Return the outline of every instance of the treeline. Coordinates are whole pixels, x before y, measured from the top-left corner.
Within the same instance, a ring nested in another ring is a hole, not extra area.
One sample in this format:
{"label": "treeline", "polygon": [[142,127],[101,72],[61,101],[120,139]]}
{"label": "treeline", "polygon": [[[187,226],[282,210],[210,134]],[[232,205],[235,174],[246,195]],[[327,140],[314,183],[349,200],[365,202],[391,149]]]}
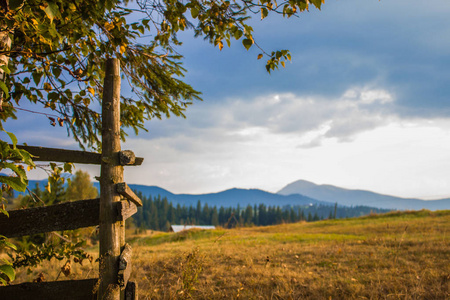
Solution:
{"label": "treeline", "polygon": [[175,224],[180,225],[208,225],[221,226],[225,228],[231,228],[239,226],[263,226],[302,221],[316,221],[328,218],[339,218],[352,217],[364,215],[374,212],[383,212],[388,211],[359,206],[357,207],[346,207],[321,205],[299,206],[266,206],[265,204],[231,207],[226,207],[222,206],[218,208],[215,206],[210,207],[207,203],[202,204],[199,200],[195,206],[173,205],[166,197],[162,198],[159,195],[155,197],[146,197],[139,192],[137,193],[143,202],[143,207],[139,207],[137,212],[133,217],[133,221],[136,227],[143,229],[169,231],[171,225]]}

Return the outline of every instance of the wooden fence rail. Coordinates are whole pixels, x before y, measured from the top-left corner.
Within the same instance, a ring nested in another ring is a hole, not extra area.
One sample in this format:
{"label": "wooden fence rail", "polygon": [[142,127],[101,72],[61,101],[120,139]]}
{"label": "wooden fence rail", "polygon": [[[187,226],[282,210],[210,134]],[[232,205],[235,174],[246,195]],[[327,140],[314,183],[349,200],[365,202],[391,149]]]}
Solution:
{"label": "wooden fence rail", "polygon": [[[68,150],[64,149],[29,146],[17,145],[16,148],[25,150],[30,153],[33,157],[33,161],[42,161],[63,162],[67,162],[83,164],[91,164],[100,165],[102,161],[101,154],[99,153],[75,150]],[[121,165],[132,165],[137,166],[142,164],[143,158],[139,157],[135,157],[133,152],[129,150],[119,151],[119,160]]]}
{"label": "wooden fence rail", "polygon": [[[64,203],[55,205],[18,210],[9,211],[9,217],[0,213],[0,234],[9,238],[49,232],[71,230],[99,225],[99,219],[100,199],[84,200]],[[137,210],[137,206],[133,203],[126,200],[115,203],[116,216],[115,221],[123,221],[133,215]]]}
{"label": "wooden fence rail", "polygon": [[[96,277],[95,279],[73,280],[34,283],[29,282],[15,285],[5,286],[0,288],[0,295],[2,300],[28,300],[32,299],[43,300],[96,300],[98,296],[97,292],[99,281]],[[134,282],[129,282],[125,290],[125,300],[137,300],[137,284]]]}

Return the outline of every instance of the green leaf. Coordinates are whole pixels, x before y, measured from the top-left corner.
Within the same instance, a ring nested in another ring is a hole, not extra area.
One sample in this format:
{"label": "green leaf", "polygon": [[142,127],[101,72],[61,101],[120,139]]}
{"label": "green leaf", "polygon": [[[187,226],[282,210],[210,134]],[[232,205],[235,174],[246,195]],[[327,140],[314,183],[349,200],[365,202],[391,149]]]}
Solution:
{"label": "green leaf", "polygon": [[58,67],[53,67],[52,70],[53,75],[57,78],[59,77],[61,73],[61,69]]}
{"label": "green leaf", "polygon": [[64,163],[64,168],[63,166],[64,172],[72,173],[72,171],[73,163]]}
{"label": "green leaf", "polygon": [[8,247],[12,249],[17,250],[17,247],[13,244],[10,242],[6,240],[3,240],[3,243]]}
{"label": "green leaf", "polygon": [[265,7],[261,8],[261,20],[267,17],[268,16],[268,12],[267,8],[263,8]]}
{"label": "green leaf", "polygon": [[0,182],[8,185],[15,190],[21,192],[25,192],[27,185],[28,184],[21,179],[22,178],[16,177],[4,176],[0,176]]}
{"label": "green leaf", "polygon": [[47,7],[44,10],[47,16],[51,21],[59,15],[59,7],[54,3],[48,3]]}
{"label": "green leaf", "polygon": [[0,85],[1,91],[2,89],[5,94],[5,97],[8,98],[9,98],[9,93],[8,89],[6,85],[3,81],[0,81]]}
{"label": "green leaf", "polygon": [[8,132],[4,131],[7,133],[11,140],[13,144],[14,149],[15,148],[17,144],[18,141],[16,137],[13,133]]}
{"label": "green leaf", "polygon": [[238,40],[242,37],[243,33],[243,31],[239,29],[235,31],[234,34],[235,39]]}
{"label": "green leaf", "polygon": [[244,46],[248,51],[253,44],[253,41],[250,39],[244,39],[242,42]]}
{"label": "green leaf", "polygon": [[0,274],[2,274],[6,275],[9,279],[9,281],[13,281],[15,278],[15,274],[14,270],[12,266],[8,264],[9,265],[0,265]]}
{"label": "green leaf", "polygon": [[191,15],[194,19],[197,18],[198,14],[199,14],[199,10],[196,8],[191,8]]}
{"label": "green leaf", "polygon": [[4,71],[4,73],[8,74],[12,73],[11,72],[7,65],[2,65],[4,66],[0,66],[0,69]]}
{"label": "green leaf", "polygon": [[323,0],[310,0],[311,3],[319,9],[321,8],[321,4],[323,3]]}
{"label": "green leaf", "polygon": [[44,73],[38,72],[33,72],[32,75],[34,81],[37,87],[37,85],[39,85],[41,78],[43,74]]}

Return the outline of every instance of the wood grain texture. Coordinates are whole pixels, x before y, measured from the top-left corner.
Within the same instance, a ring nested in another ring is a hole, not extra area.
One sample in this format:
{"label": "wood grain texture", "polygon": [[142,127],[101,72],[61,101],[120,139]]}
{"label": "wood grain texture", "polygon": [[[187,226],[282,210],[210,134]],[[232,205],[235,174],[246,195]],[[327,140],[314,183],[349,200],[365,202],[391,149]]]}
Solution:
{"label": "wood grain texture", "polygon": [[9,217],[0,213],[0,234],[9,237],[16,237],[48,232],[70,230],[99,225],[99,199],[90,199],[64,203],[50,206],[9,211]]}
{"label": "wood grain texture", "polygon": [[[27,235],[57,231],[71,230],[99,225],[100,198],[97,199],[83,200],[49,206],[9,211],[9,217],[0,213],[0,235],[8,237],[18,237]],[[135,204],[126,200],[114,203],[114,221],[124,221],[137,212],[137,208]]]}
{"label": "wood grain texture", "polygon": [[40,300],[92,300],[97,299],[96,288],[98,279],[86,279],[84,280],[56,281],[52,282],[29,283],[25,283],[0,287],[0,299],[5,300],[27,300],[31,299]]}
{"label": "wood grain texture", "polygon": [[135,282],[129,281],[126,287],[125,292],[125,300],[138,300],[138,284]]}
{"label": "wood grain texture", "polygon": [[126,287],[131,274],[132,266],[132,250],[131,246],[127,243],[124,247],[119,259],[119,265],[118,282],[121,288],[123,289]]}
{"label": "wood grain texture", "polygon": [[139,207],[143,206],[143,204],[141,200],[129,187],[125,182],[121,182],[121,183],[116,184],[116,189],[119,194],[123,196],[127,199],[131,201]]}
{"label": "wood grain texture", "polygon": [[[101,165],[101,153],[82,151],[76,150],[72,150],[53,148],[42,147],[36,146],[31,146],[17,145],[16,148],[25,150],[34,156],[32,161],[40,161],[63,162],[69,162],[83,164],[90,164]],[[140,157],[134,157],[134,153],[132,159],[128,157],[128,163],[126,157],[131,154],[122,154],[123,157],[124,165],[130,166],[134,166],[141,165],[144,159]],[[10,147],[14,147],[11,144]],[[127,151],[131,152],[133,151],[125,150]],[[121,156],[120,152],[118,155]]]}
{"label": "wood grain texture", "polygon": [[100,252],[99,250],[100,262],[99,277],[101,278],[98,298],[104,300],[117,300],[124,299],[124,292],[121,292],[118,283],[118,263],[122,248],[125,244],[125,221],[116,222],[115,218],[114,205],[115,202],[120,202],[120,196],[116,190],[116,184],[123,181],[123,166],[120,165],[119,158],[119,152],[121,151],[120,138],[120,65],[118,59],[107,59],[103,92],[102,115],[102,150],[100,188],[100,230],[99,234]]}

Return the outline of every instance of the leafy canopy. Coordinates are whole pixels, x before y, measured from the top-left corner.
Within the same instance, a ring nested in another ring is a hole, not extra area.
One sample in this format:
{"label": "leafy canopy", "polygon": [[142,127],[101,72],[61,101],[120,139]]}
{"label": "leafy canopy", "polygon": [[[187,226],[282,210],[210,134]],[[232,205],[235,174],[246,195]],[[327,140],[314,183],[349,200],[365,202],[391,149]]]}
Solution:
{"label": "leafy canopy", "polygon": [[[253,28],[247,23],[253,14],[264,19],[270,14],[279,14],[285,17],[290,17],[308,9],[310,4],[319,9],[324,0],[292,0],[278,3],[274,0],[137,0],[135,4],[129,1],[41,0],[9,0],[9,6],[2,6],[0,16],[0,27],[3,34],[7,33],[12,40],[11,47],[0,47],[0,54],[9,57],[9,65],[2,67],[8,75],[5,84],[0,84],[6,95],[0,121],[15,117],[16,109],[25,100],[47,109],[51,125],[66,126],[69,133],[84,147],[98,148],[101,123],[99,109],[101,101],[105,59],[115,57],[120,60],[123,76],[132,88],[132,95],[121,95],[122,128],[132,128],[137,132],[144,127],[145,120],[173,115],[182,116],[187,106],[200,97],[200,93],[182,80],[186,71],[181,64],[182,57],[177,50],[182,46],[176,35],[179,31],[191,30],[195,36],[201,36],[221,50],[225,42],[229,47],[232,40],[239,40],[247,50],[256,44],[253,38]],[[279,50],[268,53],[261,50],[258,59],[267,56],[266,69],[270,72],[291,58],[288,50]]]}

